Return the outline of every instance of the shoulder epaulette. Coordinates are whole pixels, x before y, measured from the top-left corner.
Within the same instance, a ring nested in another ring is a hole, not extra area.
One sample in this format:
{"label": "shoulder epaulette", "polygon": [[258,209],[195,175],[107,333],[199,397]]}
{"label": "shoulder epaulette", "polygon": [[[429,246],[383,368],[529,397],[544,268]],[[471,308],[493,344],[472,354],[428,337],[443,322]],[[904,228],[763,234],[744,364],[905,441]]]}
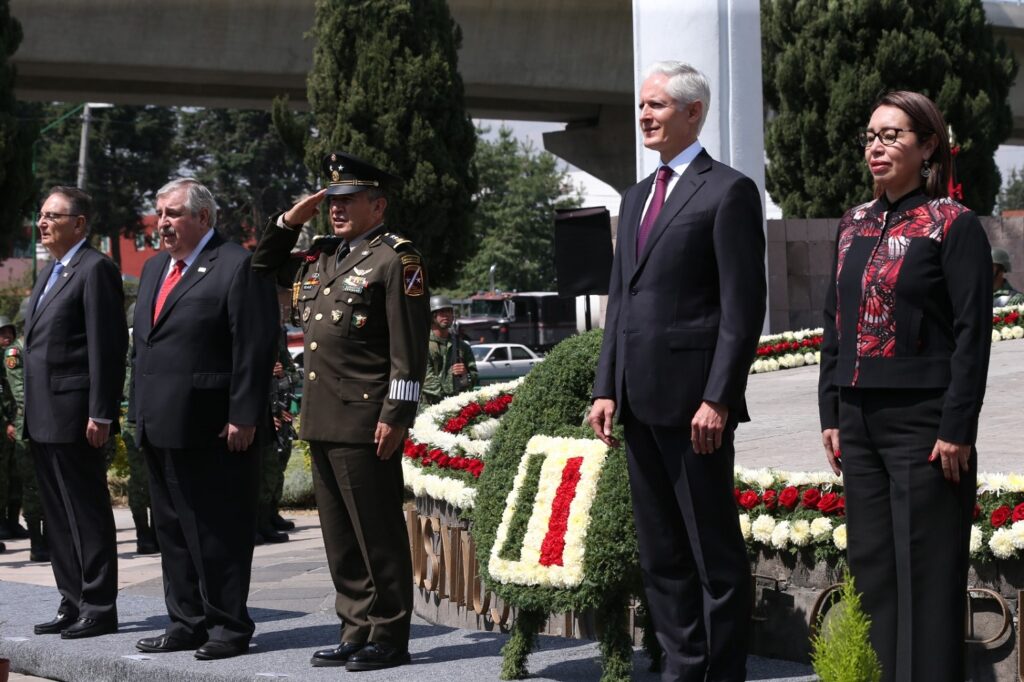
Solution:
{"label": "shoulder epaulette", "polygon": [[415,251],[415,248],[410,240],[398,234],[389,232],[385,232],[380,237],[382,241],[396,251]]}

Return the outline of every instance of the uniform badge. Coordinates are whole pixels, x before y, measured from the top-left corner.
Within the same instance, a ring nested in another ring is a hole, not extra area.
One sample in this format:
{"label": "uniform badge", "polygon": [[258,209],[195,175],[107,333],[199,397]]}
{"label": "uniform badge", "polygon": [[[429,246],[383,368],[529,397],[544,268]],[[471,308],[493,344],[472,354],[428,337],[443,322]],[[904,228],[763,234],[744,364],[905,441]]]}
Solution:
{"label": "uniform badge", "polygon": [[319,272],[312,272],[307,278],[303,284],[302,287],[303,290],[309,290],[320,285],[320,277]]}
{"label": "uniform badge", "polygon": [[332,310],[331,313],[332,321],[336,323],[342,319],[343,315],[343,311],[339,310]]}
{"label": "uniform badge", "polygon": [[400,258],[403,265],[409,265],[413,264],[418,265],[422,263],[420,256],[416,254],[408,253],[404,253],[406,254],[401,254]]}
{"label": "uniform badge", "polygon": [[366,285],[366,278],[358,275],[348,275],[343,281],[343,290],[354,293],[362,293]]}
{"label": "uniform badge", "polygon": [[357,267],[353,269],[356,275],[361,277],[366,275],[370,273],[373,268],[368,268],[362,269]]}
{"label": "uniform badge", "polygon": [[302,313],[302,318],[303,322],[307,322],[310,315],[311,308],[307,306],[308,307],[305,307]]}
{"label": "uniform badge", "polygon": [[6,350],[5,355],[5,364],[8,369],[15,369],[20,366],[20,357],[18,349],[13,347]]}
{"label": "uniform badge", "polygon": [[352,316],[352,326],[355,328],[360,328],[364,327],[368,319],[366,314],[357,313]]}
{"label": "uniform badge", "polygon": [[422,266],[418,264],[407,264],[404,268],[403,273],[405,285],[405,294],[408,296],[421,296],[424,292],[424,278]]}

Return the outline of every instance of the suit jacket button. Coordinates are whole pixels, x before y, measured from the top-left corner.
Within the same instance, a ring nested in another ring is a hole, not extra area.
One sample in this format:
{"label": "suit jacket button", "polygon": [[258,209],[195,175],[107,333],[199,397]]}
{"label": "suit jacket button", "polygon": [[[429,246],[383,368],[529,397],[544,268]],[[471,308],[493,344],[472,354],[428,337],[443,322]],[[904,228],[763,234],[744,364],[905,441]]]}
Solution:
{"label": "suit jacket button", "polygon": [[317,313],[314,317],[314,319],[318,321],[322,319],[323,318],[323,314],[321,313]]}
{"label": "suit jacket button", "polygon": [[364,392],[363,397],[364,400],[369,398],[368,394]]}
{"label": "suit jacket button", "polygon": [[311,381],[315,381],[317,377],[317,375],[315,371],[310,371],[308,374],[308,379]]}
{"label": "suit jacket button", "polygon": [[330,294],[331,290],[330,287],[326,287],[323,292],[324,295],[326,295]]}
{"label": "suit jacket button", "polygon": [[318,347],[318,343],[314,341],[310,343],[310,349],[311,351],[315,351]]}

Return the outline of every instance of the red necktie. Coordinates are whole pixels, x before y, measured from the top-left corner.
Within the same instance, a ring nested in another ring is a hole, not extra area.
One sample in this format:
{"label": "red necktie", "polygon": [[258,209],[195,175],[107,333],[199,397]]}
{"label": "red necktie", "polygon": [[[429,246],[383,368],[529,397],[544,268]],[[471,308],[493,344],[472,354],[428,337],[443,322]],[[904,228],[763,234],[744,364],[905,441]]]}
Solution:
{"label": "red necktie", "polygon": [[664,202],[668,181],[674,172],[670,167],[663,165],[659,167],[655,183],[655,191],[639,229],[637,237],[637,256],[642,253],[651,229],[659,214]]}
{"label": "red necktie", "polygon": [[154,309],[153,322],[155,324],[170,293],[180,280],[185,266],[183,259],[175,262],[174,266],[163,282],[159,291]]}

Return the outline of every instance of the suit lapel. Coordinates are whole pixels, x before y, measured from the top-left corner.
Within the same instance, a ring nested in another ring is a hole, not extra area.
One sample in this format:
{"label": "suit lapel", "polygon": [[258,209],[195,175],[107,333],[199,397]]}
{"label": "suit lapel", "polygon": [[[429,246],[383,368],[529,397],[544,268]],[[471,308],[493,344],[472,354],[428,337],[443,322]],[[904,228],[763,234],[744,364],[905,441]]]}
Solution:
{"label": "suit lapel", "polygon": [[132,333],[135,339],[146,339],[153,326],[152,319],[158,288],[169,266],[170,256],[165,250],[154,257],[153,264],[140,282],[140,286],[136,308],[136,318],[140,322],[134,325]]}
{"label": "suit lapel", "polygon": [[43,299],[40,303],[39,298],[56,265],[56,260],[45,270],[46,274],[45,279],[42,279],[43,284],[38,293],[33,295],[34,300],[30,301],[30,305],[38,304],[38,308],[32,318],[33,323],[69,283],[75,274],[75,269],[81,261],[86,250],[91,248],[87,241],[78,250]]}
{"label": "suit lapel", "polygon": [[51,261],[49,265],[40,272],[32,291],[28,305],[26,327],[25,331],[26,339],[32,329],[38,313],[37,308],[38,300],[48,280],[57,261]]}
{"label": "suit lapel", "polygon": [[706,181],[703,175],[711,169],[712,165],[710,155],[703,149],[694,160],[690,163],[677,182],[672,191],[666,199],[662,209],[652,227],[646,242],[643,253],[638,254],[636,269],[642,268],[659,238],[664,234],[673,218],[685,207]]}
{"label": "suit lapel", "polygon": [[627,192],[626,198],[619,224],[620,230],[617,239],[617,248],[626,256],[624,272],[633,272],[636,266],[637,258],[637,234],[642,217],[643,206],[654,180],[655,174],[651,174]]}
{"label": "suit lapel", "polygon": [[205,277],[213,267],[218,254],[218,248],[224,242],[216,232],[181,278],[179,283],[172,289],[164,303],[160,317],[153,323],[153,331],[157,330],[164,322],[170,314],[176,303],[193,287]]}

